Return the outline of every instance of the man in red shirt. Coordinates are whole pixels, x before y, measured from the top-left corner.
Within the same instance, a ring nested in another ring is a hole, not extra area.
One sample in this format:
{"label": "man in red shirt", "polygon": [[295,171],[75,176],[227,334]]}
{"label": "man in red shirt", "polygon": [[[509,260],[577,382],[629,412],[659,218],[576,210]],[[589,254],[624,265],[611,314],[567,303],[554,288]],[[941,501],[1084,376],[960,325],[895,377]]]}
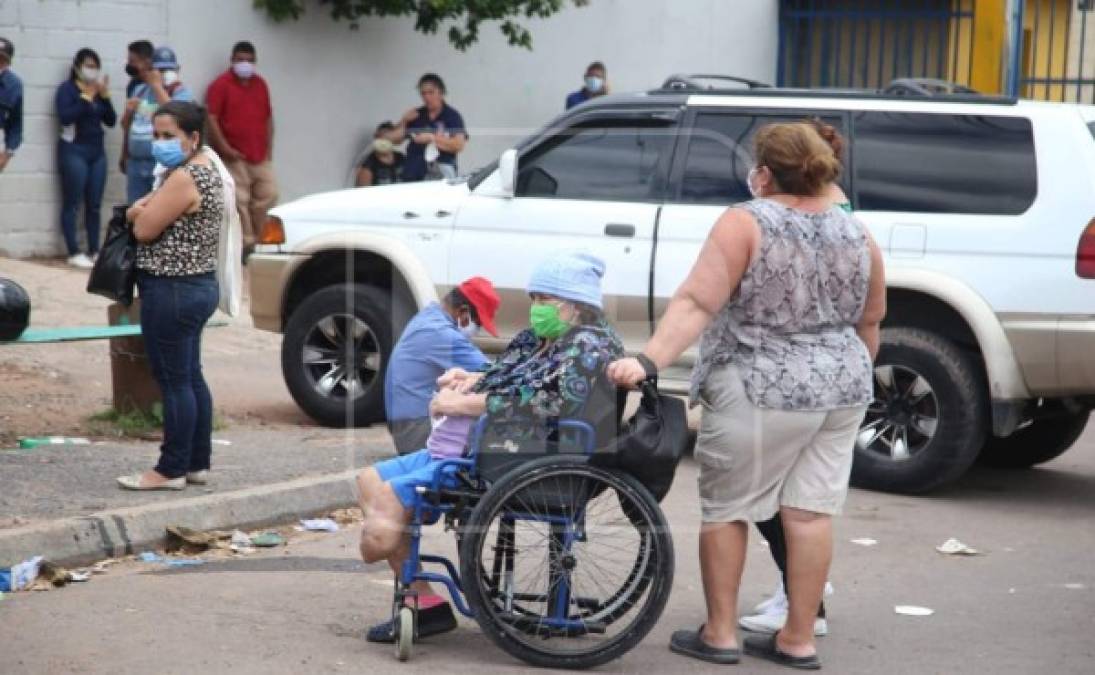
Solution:
{"label": "man in red shirt", "polygon": [[259,237],[268,209],[275,204],[278,194],[272,164],[273,135],[274,129],[269,91],[265,80],[255,72],[256,50],[250,42],[241,41],[232,48],[230,69],[218,77],[208,88],[206,98],[211,143],[226,164],[236,183],[236,194],[246,253],[251,250]]}

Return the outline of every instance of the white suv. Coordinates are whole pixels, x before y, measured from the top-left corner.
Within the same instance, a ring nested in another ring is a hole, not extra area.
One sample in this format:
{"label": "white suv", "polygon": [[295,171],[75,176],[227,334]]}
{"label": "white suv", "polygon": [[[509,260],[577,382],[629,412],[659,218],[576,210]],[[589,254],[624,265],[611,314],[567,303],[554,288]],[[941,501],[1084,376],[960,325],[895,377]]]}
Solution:
{"label": "white suv", "polygon": [[[702,90],[685,88],[603,97],[569,111],[474,175],[458,180],[357,189],[315,195],[275,208],[263,234],[267,243],[250,260],[253,317],[257,327],[285,333],[282,356],[285,380],[299,405],[318,421],[336,426],[383,420],[382,380],[389,353],[408,316],[462,279],[479,274],[493,279],[503,298],[499,327],[509,336],[526,323],[527,302],[523,290],[529,269],[550,249],[586,248],[607,260],[606,311],[632,349],[640,348],[690,267],[710,227],[728,205],[747,199],[746,176],[752,165],[752,135],[765,123],[819,116],[846,136],[844,189],[887,255],[888,310],[876,373],[876,395],[859,440],[852,481],[861,486],[908,492],[923,492],[960,476],[978,457],[991,464],[1020,467],[1047,461],[1070,447],[1085,427],[1095,393],[1095,107],[966,96],[914,97],[770,89]],[[693,354],[687,354],[676,369],[663,375],[662,388],[683,393]],[[505,339],[483,343],[496,350]]]}

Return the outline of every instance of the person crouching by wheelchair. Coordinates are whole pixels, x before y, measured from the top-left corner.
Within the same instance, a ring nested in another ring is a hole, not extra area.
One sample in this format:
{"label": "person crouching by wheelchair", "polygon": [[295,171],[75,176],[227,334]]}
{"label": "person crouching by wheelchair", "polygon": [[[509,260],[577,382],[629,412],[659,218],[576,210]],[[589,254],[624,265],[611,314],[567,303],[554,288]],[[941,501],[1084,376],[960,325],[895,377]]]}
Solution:
{"label": "person crouching by wheelchair", "polygon": [[[444,459],[463,455],[471,428],[479,415],[488,414],[493,422],[525,420],[521,427],[531,434],[546,429],[552,420],[580,415],[595,379],[603,374],[607,364],[623,355],[622,342],[602,314],[601,280],[605,269],[602,261],[585,253],[559,253],[537,265],[526,288],[531,298],[530,327],[517,335],[494,364],[482,373],[471,374],[457,370],[446,373],[437,381],[440,389],[429,407],[435,426],[423,450],[380,462],[359,474],[360,505],[365,516],[360,548],[365,563],[387,560],[396,576],[407,554],[409,521],[416,487],[430,483],[437,465]],[[424,581],[413,588],[418,594],[418,637],[424,637],[452,630],[457,624],[451,606]],[[366,638],[373,642],[391,642],[395,639],[391,620],[371,627]]]}
{"label": "person crouching by wheelchair", "polygon": [[424,448],[431,431],[429,408],[438,378],[447,371],[457,368],[467,371],[482,371],[489,361],[471,340],[481,328],[494,337],[498,336],[493,320],[501,302],[491,282],[483,277],[471,277],[446,294],[441,303],[431,303],[411,319],[395,346],[385,377],[384,397],[389,429],[398,453],[404,455]]}

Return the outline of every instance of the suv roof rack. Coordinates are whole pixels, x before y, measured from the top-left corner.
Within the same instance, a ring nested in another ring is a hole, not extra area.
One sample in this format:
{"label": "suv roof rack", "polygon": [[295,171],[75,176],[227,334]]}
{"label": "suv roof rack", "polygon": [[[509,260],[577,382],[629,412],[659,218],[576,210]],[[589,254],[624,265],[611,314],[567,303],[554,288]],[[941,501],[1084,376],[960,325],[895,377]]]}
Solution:
{"label": "suv roof rack", "polygon": [[665,80],[661,86],[660,90],[716,91],[724,88],[701,83],[705,80],[710,80],[722,83],[734,83],[743,86],[746,90],[772,88],[772,85],[754,80],[735,76],[712,74],[674,74]]}
{"label": "suv roof rack", "polygon": [[[979,104],[1013,105],[1018,102],[1018,98],[983,94],[968,87],[945,81],[926,78],[899,78],[882,90],[873,89],[799,88],[777,87],[750,79],[724,75],[696,75],[672,75],[658,88],[647,92],[651,94],[681,94],[743,96],[830,98],[849,99],[907,100],[911,97],[928,97],[940,102]],[[740,85],[735,87],[718,86],[718,83],[734,83]],[[699,80],[711,80],[717,84],[704,84]]]}
{"label": "suv roof rack", "polygon": [[899,78],[892,81],[881,93],[886,95],[907,96],[946,96],[958,94],[965,95],[982,95],[978,91],[958,83],[932,78]]}

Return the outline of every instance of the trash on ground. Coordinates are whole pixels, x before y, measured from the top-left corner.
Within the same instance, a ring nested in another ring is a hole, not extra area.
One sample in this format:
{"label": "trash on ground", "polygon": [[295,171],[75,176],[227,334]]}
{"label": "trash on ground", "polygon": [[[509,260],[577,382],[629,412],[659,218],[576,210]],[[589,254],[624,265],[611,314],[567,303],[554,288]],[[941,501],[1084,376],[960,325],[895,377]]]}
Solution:
{"label": "trash on ground", "polygon": [[78,438],[59,436],[49,436],[47,437],[25,437],[19,439],[19,447],[22,449],[32,449],[40,446],[53,445],[90,445],[91,441],[86,438]]}
{"label": "trash on ground", "polygon": [[212,442],[213,445],[230,446],[233,444],[230,440],[220,439],[213,439]]}
{"label": "trash on ground", "polygon": [[960,555],[971,556],[978,555],[981,553],[976,549],[972,548],[955,538],[951,538],[935,548],[938,552],[949,555]]}
{"label": "trash on ground", "polygon": [[895,613],[908,616],[929,616],[934,614],[934,610],[925,607],[906,605],[895,606]]}
{"label": "trash on ground", "polygon": [[91,576],[90,572],[85,570],[71,571],[69,581],[76,583],[86,582],[90,580]]}
{"label": "trash on ground", "polygon": [[157,553],[149,551],[145,551],[138,555],[138,559],[143,562],[150,563],[160,563],[165,562],[165,558]]}
{"label": "trash on ground", "polygon": [[866,547],[874,546],[878,544],[878,541],[872,538],[859,538],[855,539],[851,539],[851,543]]}
{"label": "trash on ground", "polygon": [[39,571],[39,581],[54,587],[61,587],[72,581],[72,573],[67,569],[49,561],[42,560]]}
{"label": "trash on ground", "polygon": [[360,508],[354,507],[352,508],[346,508],[335,510],[329,516],[341,525],[345,525],[363,521],[363,515]]}
{"label": "trash on ground", "polygon": [[230,534],[218,531],[202,532],[183,526],[167,526],[166,531],[166,538],[165,551],[169,553],[180,551],[188,553],[197,553],[213,548],[221,547],[220,540],[230,538]]}
{"label": "trash on ground", "polygon": [[318,519],[303,519],[299,522],[305,531],[314,531],[337,532],[339,529],[339,524],[330,518],[320,518]]}
{"label": "trash on ground", "polygon": [[6,569],[0,569],[0,591],[15,591],[28,589],[38,577],[39,570],[44,556],[36,556],[23,562]]}
{"label": "trash on ground", "polygon": [[1082,583],[1065,583],[1064,588],[1072,590],[1083,590],[1086,586]]}
{"label": "trash on ground", "polygon": [[251,537],[252,545],[256,547],[265,548],[280,546],[286,544],[284,537],[275,532],[265,532]]}
{"label": "trash on ground", "polygon": [[245,533],[239,530],[234,531],[230,540],[229,548],[233,551],[239,553],[248,553],[253,552],[253,544],[251,538]]}
{"label": "trash on ground", "polygon": [[94,564],[89,570],[94,574],[103,574],[108,571],[108,567],[115,564],[120,561],[113,559],[107,559]]}

